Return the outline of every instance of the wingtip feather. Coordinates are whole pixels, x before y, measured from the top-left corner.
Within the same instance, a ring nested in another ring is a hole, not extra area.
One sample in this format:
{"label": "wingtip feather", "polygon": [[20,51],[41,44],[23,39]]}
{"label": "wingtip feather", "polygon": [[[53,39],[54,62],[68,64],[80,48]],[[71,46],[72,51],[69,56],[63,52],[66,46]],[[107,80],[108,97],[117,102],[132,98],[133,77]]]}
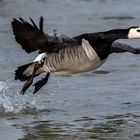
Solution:
{"label": "wingtip feather", "polygon": [[41,31],[43,32],[43,27],[44,19],[41,15],[39,25]]}

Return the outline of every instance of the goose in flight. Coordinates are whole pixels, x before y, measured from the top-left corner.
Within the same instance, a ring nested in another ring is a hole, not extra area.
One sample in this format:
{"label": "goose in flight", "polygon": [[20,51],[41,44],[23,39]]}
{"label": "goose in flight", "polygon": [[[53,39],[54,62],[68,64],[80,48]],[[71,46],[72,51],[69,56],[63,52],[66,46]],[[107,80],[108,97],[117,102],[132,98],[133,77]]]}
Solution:
{"label": "goose in flight", "polygon": [[16,19],[14,18],[12,22],[11,22],[14,35],[16,40],[27,53],[31,53],[37,50],[39,54],[33,62],[20,66],[19,66],[15,72],[15,80],[26,81],[21,91],[21,94],[24,94],[28,88],[32,85],[34,77],[38,76],[42,73],[46,73],[46,77],[36,82],[33,86],[35,86],[35,89],[33,93],[35,93],[42,87],[46,84],[51,73],[52,74],[62,75],[69,74],[73,74],[92,71],[96,69],[102,65],[110,54],[115,53],[129,52],[135,54],[140,54],[140,48],[134,48],[131,46],[123,43],[115,42],[116,40],[121,39],[140,39],[140,26],[135,26],[124,29],[115,29],[103,32],[87,33],[82,34],[78,36],[70,37],[63,35],[58,35],[55,33],[50,35],[44,32],[43,27],[44,22],[43,17],[40,17],[39,26],[36,25],[34,21],[30,17],[30,22],[29,22],[22,18]]}

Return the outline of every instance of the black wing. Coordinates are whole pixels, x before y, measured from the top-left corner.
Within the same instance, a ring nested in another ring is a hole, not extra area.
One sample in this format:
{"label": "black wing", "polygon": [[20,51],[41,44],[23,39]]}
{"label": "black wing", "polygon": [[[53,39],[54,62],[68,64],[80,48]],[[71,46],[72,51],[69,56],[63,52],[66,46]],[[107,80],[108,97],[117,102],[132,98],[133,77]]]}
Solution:
{"label": "black wing", "polygon": [[48,41],[43,31],[43,19],[41,16],[40,21],[40,25],[38,28],[37,26],[31,18],[30,19],[32,23],[33,24],[31,24],[23,19],[24,18],[19,18],[19,20],[15,19],[13,19],[12,24],[13,31],[15,36],[16,41],[21,45],[24,50],[28,53],[34,52],[34,51],[42,49],[42,48]]}
{"label": "black wing", "polygon": [[18,42],[27,53],[30,53],[39,50],[39,52],[56,52],[63,48],[68,47],[70,46],[70,48],[75,41],[72,40],[72,37],[71,39],[66,37],[60,36],[62,37],[57,37],[48,35],[44,33],[43,28],[43,17],[40,18],[39,27],[36,25],[34,21],[30,18],[31,23],[28,22],[22,18],[16,19],[14,18],[12,22],[12,26],[16,41]]}

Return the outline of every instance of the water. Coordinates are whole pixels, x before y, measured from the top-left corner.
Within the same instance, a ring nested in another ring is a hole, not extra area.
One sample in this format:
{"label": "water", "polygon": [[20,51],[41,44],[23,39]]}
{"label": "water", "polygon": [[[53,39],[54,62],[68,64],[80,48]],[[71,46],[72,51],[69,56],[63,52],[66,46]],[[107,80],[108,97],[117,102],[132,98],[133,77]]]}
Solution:
{"label": "water", "polygon": [[[51,76],[48,85],[44,87],[36,94],[32,95],[33,87],[23,96],[19,94],[22,87],[23,83],[14,80],[14,72],[17,66],[30,62],[36,57],[36,53],[29,55],[24,52],[16,43],[13,36],[10,23],[13,17],[33,17],[33,19],[38,20],[41,15],[45,17],[45,30],[50,34],[54,29],[58,29],[58,32],[66,34],[71,36],[86,32],[91,32],[102,31],[117,28],[126,28],[133,25],[140,25],[140,7],[139,9],[140,1],[138,0],[68,0],[19,0],[0,0],[0,45],[1,49],[0,54],[0,61],[1,65],[0,70],[0,140],[82,140],[140,140],[140,96],[139,92],[140,86],[140,56],[128,53],[122,54],[112,54],[104,65],[97,70],[97,71],[80,75],[67,76],[63,77],[59,76]],[[120,40],[121,41],[139,48],[139,40]]]}

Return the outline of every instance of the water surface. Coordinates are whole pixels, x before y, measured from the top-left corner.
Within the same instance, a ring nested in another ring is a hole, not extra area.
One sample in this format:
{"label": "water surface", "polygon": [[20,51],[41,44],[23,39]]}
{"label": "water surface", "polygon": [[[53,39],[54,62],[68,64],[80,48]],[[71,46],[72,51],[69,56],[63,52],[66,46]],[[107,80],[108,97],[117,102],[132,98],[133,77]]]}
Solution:
{"label": "water surface", "polygon": [[[50,33],[57,28],[59,33],[63,33],[72,36],[87,32],[103,31],[115,28],[126,28],[135,25],[140,25],[140,7],[139,9],[140,1],[138,0],[72,0],[24,0],[20,1],[14,0],[0,0],[0,45],[1,49],[0,54],[0,64],[1,62],[0,72],[0,139],[5,140],[77,140],[110,140],[114,139],[119,140],[140,140],[140,60],[140,56],[128,53],[122,54],[114,54],[110,56],[105,64],[93,73],[93,72],[80,75],[67,76],[63,77],[59,76],[51,76],[48,85],[44,87],[35,95],[32,94],[33,88],[30,88],[28,92],[23,96],[19,94],[22,87],[23,83],[14,80],[14,72],[17,66],[27,63],[33,60],[38,55],[35,53],[29,55],[24,52],[14,40],[10,23],[13,17],[25,17],[23,18],[33,17],[37,22],[41,14],[45,19],[45,30]],[[119,40],[130,44],[136,47],[140,47],[140,40]]]}

